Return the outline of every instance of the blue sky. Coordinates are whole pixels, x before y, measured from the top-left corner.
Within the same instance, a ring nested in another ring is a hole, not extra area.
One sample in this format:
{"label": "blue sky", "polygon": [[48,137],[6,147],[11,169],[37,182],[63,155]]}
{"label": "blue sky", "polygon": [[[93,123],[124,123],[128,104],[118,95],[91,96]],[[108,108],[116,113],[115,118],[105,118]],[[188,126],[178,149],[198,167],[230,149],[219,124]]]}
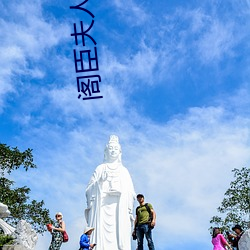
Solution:
{"label": "blue sky", "polygon": [[[232,178],[231,169],[249,166],[250,152],[250,85],[249,78],[250,0],[157,1],[117,0],[105,1],[89,0],[84,6],[95,15],[94,24],[89,34],[96,40],[99,64],[99,74],[102,80],[99,86],[103,98],[94,100],[79,100],[77,91],[73,52],[75,47],[74,40],[70,35],[73,31],[73,24],[83,20],[84,27],[89,27],[92,18],[82,11],[69,9],[69,6],[78,5],[82,1],[42,0],[32,1],[18,0],[6,1],[0,0],[0,134],[1,142],[21,149],[32,148],[38,168],[27,173],[19,170],[10,177],[15,180],[17,186],[26,185],[32,189],[31,198],[44,200],[52,215],[58,211],[63,213],[70,239],[68,243],[63,245],[62,249],[77,249],[79,238],[84,228],[85,188],[96,166],[103,161],[104,147],[110,134],[115,134],[119,136],[123,152],[123,162],[130,172],[137,193],[144,193],[147,201],[152,203],[157,214],[157,224],[153,235],[157,250],[196,249],[212,249],[209,231],[209,219],[214,215]],[[47,249],[50,242],[50,233],[45,233],[38,241],[37,250]],[[86,45],[93,49],[93,44],[86,37]]]}

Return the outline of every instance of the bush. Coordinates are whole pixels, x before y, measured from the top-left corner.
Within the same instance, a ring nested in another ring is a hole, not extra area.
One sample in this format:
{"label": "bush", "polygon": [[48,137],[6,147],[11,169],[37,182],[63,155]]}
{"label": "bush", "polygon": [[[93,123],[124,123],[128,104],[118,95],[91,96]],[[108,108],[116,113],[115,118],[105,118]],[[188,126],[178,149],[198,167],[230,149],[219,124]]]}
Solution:
{"label": "bush", "polygon": [[0,234],[0,247],[2,247],[4,245],[12,245],[14,242],[14,238],[12,236],[8,235]]}

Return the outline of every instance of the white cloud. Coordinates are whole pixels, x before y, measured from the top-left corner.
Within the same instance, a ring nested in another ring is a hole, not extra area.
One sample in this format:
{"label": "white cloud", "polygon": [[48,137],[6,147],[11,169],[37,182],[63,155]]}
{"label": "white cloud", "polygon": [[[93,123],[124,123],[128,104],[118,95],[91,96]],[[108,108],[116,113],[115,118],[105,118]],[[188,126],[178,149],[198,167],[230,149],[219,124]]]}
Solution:
{"label": "white cloud", "polygon": [[[157,84],[157,78],[155,70],[157,71],[157,67],[161,64],[161,57],[160,52],[154,49],[153,47],[147,46],[142,38],[140,42],[138,41],[140,44],[139,48],[133,54],[122,56],[121,57],[117,56],[111,51],[103,47],[101,56],[103,59],[101,63],[102,67],[101,71],[101,75],[104,79],[103,86],[107,80],[114,85],[122,91],[124,91],[128,94],[139,88],[143,85],[150,85]],[[165,66],[167,61],[165,57]]]}
{"label": "white cloud", "polygon": [[[5,94],[11,91],[16,91],[21,81],[21,76],[31,76],[34,78],[42,78],[44,75],[43,69],[35,65],[42,57],[46,49],[53,47],[65,38],[65,31],[70,29],[66,26],[59,26],[53,21],[50,23],[46,21],[42,15],[42,9],[39,1],[32,3],[28,3],[24,1],[17,2],[13,2],[8,5],[4,5],[3,13],[12,13],[12,19],[2,17],[0,20],[1,28],[1,41],[0,52],[1,58],[0,69],[0,83],[1,81],[0,96],[3,98]],[[18,81],[14,81],[13,77],[18,74],[19,77]],[[1,110],[3,107],[3,101],[0,104]],[[30,64],[30,60],[32,60],[32,64]]]}
{"label": "white cloud", "polygon": [[249,82],[245,82],[236,90],[234,94],[229,97],[228,98],[223,95],[219,100],[220,105],[225,105],[225,104],[237,114],[245,114],[246,117],[248,117],[247,114],[249,114],[249,110],[248,108],[250,104],[250,91]]}
{"label": "white cloud", "polygon": [[[201,4],[200,7],[187,9],[181,8],[176,9],[175,13],[169,15],[165,15],[163,19],[156,24],[159,31],[158,34],[161,39],[158,39],[158,44],[161,49],[161,53],[166,53],[171,60],[169,66],[174,70],[180,66],[183,68],[189,66],[190,61],[197,59],[204,64],[211,65],[216,64],[221,61],[235,56],[237,47],[246,35],[242,28],[245,26],[239,27],[240,21],[235,18],[228,18],[221,13],[218,13],[216,8],[211,3],[211,8],[213,11],[209,10]],[[172,63],[175,67],[171,67]],[[164,43],[160,44],[162,40]]]}
{"label": "white cloud", "polygon": [[118,89],[120,88],[113,87],[104,82],[100,82],[99,86],[100,90],[100,94],[104,98],[93,100],[86,100],[78,99],[78,94],[76,86],[68,85],[62,88],[54,89],[48,92],[48,96],[51,100],[53,106],[56,107],[65,114],[70,117],[77,117],[81,119],[84,118],[93,120],[98,120],[96,116],[101,115],[107,118],[111,118],[113,114],[118,114],[122,115],[124,112],[124,97],[123,93]]}
{"label": "white cloud", "polygon": [[199,9],[195,9],[186,13],[186,16],[190,18],[191,31],[194,33],[198,32],[198,34],[211,19],[211,17],[210,16],[205,14],[202,10],[203,9],[197,8]]}
{"label": "white cloud", "polygon": [[136,79],[136,82],[140,82],[140,80],[143,80],[143,83],[150,84],[156,83],[155,82],[154,71],[156,68],[159,60],[159,56],[157,52],[152,48],[146,46],[144,42],[143,43],[142,41],[140,50],[139,50],[127,64],[128,64],[129,73],[132,74],[133,78]]}
{"label": "white cloud", "polygon": [[223,24],[218,21],[218,20],[212,22],[210,27],[208,29],[200,38],[197,43],[199,53],[201,56],[201,60],[205,63],[209,63],[215,60],[216,61],[220,61],[222,58],[233,55],[233,48],[235,45],[237,40],[236,39],[232,25],[228,24]]}
{"label": "white cloud", "polygon": [[[110,82],[120,84],[119,81],[120,80],[122,75],[124,75],[125,76],[128,69],[126,64],[125,63],[120,61],[114,53],[107,48],[105,47],[104,46],[101,50],[101,57],[102,59],[100,69],[101,67],[101,75],[103,78],[104,79],[108,79]],[[125,81],[128,79],[124,79]]]}
{"label": "white cloud", "polygon": [[125,22],[129,23],[132,27],[134,26],[141,25],[147,20],[149,16],[143,9],[143,5],[141,3],[140,5],[136,3],[132,0],[129,0],[125,2],[120,0],[114,0],[113,2],[115,6],[119,12],[120,17],[122,17]]}

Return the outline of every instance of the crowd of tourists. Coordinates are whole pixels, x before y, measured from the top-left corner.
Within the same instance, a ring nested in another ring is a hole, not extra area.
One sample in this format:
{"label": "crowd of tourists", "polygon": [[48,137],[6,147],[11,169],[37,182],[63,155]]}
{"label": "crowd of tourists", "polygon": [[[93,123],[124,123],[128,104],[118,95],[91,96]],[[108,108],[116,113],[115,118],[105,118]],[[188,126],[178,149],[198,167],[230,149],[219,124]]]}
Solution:
{"label": "crowd of tourists", "polygon": [[[155,226],[156,222],[156,214],[151,203],[145,203],[144,196],[143,194],[137,194],[137,200],[139,205],[136,209],[136,215],[134,223],[134,229],[132,233],[133,240],[137,240],[137,250],[143,250],[144,235],[147,241],[149,250],[155,250],[155,249],[152,237],[152,230]],[[56,221],[55,225],[49,224],[47,225],[48,231],[50,231],[52,238],[51,243],[48,250],[60,250],[61,246],[65,239],[63,234],[66,230],[65,222],[63,220],[63,216],[61,212],[55,214]],[[80,238],[79,245],[80,243],[80,250],[93,250],[97,243],[90,243],[90,239],[92,232],[96,229],[93,227],[89,227],[87,226],[84,231]]]}

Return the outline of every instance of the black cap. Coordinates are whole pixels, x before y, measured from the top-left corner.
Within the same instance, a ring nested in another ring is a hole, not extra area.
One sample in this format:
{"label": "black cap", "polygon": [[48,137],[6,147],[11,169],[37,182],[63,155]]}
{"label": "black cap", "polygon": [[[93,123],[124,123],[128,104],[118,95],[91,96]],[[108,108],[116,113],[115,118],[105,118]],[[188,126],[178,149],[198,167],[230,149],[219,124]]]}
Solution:
{"label": "black cap", "polygon": [[140,197],[144,198],[144,195],[142,194],[137,194],[137,198],[142,198]]}
{"label": "black cap", "polygon": [[232,228],[233,232],[235,229],[240,229],[238,230],[243,231],[241,226],[240,225],[236,225]]}

